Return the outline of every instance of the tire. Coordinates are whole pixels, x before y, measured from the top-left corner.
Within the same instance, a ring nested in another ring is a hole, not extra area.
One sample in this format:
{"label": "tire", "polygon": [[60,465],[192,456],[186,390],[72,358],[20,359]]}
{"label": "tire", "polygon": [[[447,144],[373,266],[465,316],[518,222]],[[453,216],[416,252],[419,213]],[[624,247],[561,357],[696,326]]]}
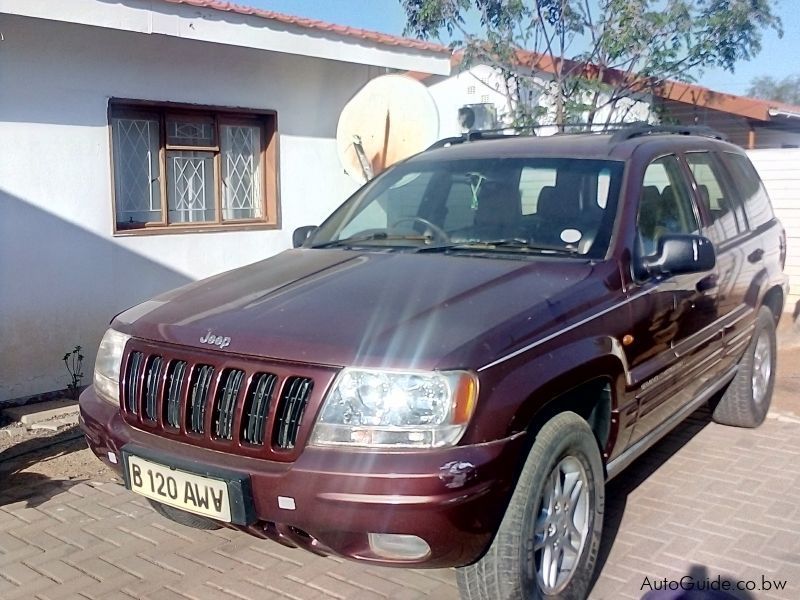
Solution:
{"label": "tire", "polygon": [[[527,458],[504,518],[489,550],[477,563],[457,569],[457,580],[463,600],[512,600],[547,599],[582,600],[587,596],[600,545],[604,505],[604,469],[594,434],[584,419],[572,412],[564,412],[549,420],[538,434]],[[544,581],[545,548],[555,548],[542,537],[545,531],[552,533],[571,523],[574,531],[569,538],[573,549],[571,560],[565,553],[555,563],[564,567],[564,558],[573,563],[561,582]],[[563,484],[565,473],[570,473],[570,481],[580,478],[584,484],[569,512],[543,509],[543,504],[554,505],[545,499],[554,490],[552,484],[556,479]],[[534,548],[538,538],[544,542],[541,549]],[[549,513],[549,525],[542,520]],[[570,520],[558,515],[572,514]]]}
{"label": "tire", "polygon": [[151,505],[156,512],[162,516],[176,523],[189,527],[202,530],[216,530],[223,527],[215,521],[211,519],[172,507],[151,499],[148,499]]}
{"label": "tire", "polygon": [[758,426],[764,421],[770,406],[775,380],[776,356],[776,345],[775,324],[773,313],[766,307],[762,307],[758,313],[752,339],[739,363],[737,372],[713,412],[712,419],[718,423],[733,426],[753,428]]}

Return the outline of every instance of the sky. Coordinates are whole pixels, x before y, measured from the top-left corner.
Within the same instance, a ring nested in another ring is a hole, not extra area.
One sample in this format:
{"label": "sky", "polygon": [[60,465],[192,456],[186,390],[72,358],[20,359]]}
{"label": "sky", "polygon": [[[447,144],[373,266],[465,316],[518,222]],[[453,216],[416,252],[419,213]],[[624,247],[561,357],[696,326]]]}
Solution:
{"label": "sky", "polygon": [[[702,74],[695,74],[698,83],[713,90],[745,95],[753,77],[768,75],[780,78],[793,74],[800,74],[800,0],[774,0],[777,12],[783,22],[784,35],[781,40],[773,30],[764,34],[761,53],[750,61],[738,63],[734,73],[718,69],[708,70]],[[405,15],[399,0],[235,0],[240,4],[259,7],[289,14],[314,18],[335,23],[397,35],[402,35],[405,23]]]}

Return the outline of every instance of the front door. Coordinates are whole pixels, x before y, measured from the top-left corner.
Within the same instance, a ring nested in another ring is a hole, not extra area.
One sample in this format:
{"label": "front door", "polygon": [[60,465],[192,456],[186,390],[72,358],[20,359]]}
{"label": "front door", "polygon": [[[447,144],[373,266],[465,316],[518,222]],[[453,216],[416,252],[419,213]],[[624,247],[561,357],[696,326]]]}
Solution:
{"label": "front door", "polygon": [[666,234],[698,234],[700,230],[699,214],[691,196],[684,168],[674,154],[653,160],[644,172],[637,221],[637,246],[634,261],[634,283],[630,291],[631,302],[632,332],[626,350],[638,406],[638,419],[630,442],[634,442],[648,433],[690,401],[696,388],[691,383],[691,377],[709,363],[719,359],[721,351],[721,333],[716,330],[717,308],[715,273],[697,273],[672,276],[651,275],[641,265],[641,258],[657,254],[660,240]]}

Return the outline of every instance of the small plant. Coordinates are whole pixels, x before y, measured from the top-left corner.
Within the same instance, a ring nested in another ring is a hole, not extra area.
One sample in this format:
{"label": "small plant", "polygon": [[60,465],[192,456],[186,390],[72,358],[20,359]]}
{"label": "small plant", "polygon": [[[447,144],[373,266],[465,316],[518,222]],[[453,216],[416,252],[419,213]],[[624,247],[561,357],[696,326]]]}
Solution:
{"label": "small plant", "polygon": [[76,345],[72,351],[66,353],[63,357],[63,361],[70,377],[70,382],[67,387],[73,399],[78,400],[82,380],[84,376],[82,369],[82,365],[84,357],[81,352],[81,345]]}

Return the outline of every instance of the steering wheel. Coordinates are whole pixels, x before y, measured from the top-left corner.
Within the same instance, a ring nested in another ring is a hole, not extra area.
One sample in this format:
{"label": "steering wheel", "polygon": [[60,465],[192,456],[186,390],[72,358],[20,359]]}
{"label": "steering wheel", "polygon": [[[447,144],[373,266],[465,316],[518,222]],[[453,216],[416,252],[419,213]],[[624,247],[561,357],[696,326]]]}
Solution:
{"label": "steering wheel", "polygon": [[407,222],[418,222],[423,224],[433,232],[435,238],[443,242],[449,242],[450,238],[449,234],[440,227],[439,226],[424,218],[416,216],[410,216],[399,219],[391,225],[392,230],[400,224]]}

